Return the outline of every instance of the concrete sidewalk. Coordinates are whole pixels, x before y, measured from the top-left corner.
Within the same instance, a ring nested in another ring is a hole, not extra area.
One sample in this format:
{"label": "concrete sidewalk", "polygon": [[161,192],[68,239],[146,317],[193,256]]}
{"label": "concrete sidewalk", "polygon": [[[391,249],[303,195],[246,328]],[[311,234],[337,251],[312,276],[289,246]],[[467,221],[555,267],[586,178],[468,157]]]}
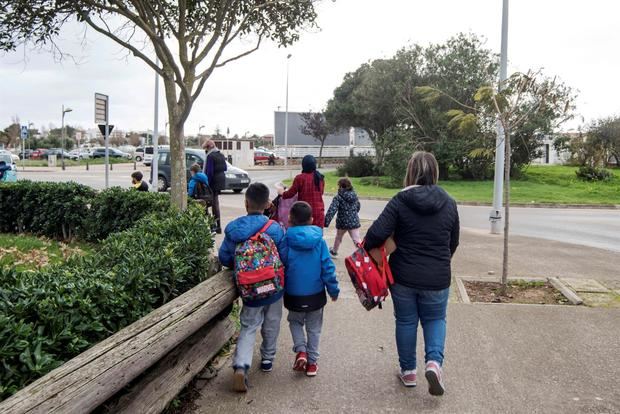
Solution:
{"label": "concrete sidewalk", "polygon": [[[398,363],[394,335],[394,324],[391,301],[381,310],[365,311],[356,298],[340,257],[337,261],[342,292],[340,301],[326,306],[318,378],[308,378],[292,371],[291,366],[294,357],[290,333],[284,316],[279,341],[279,351],[272,373],[264,374],[256,366],[260,357],[257,352],[250,374],[251,390],[243,396],[230,391],[232,370],[228,366],[202,390],[202,396],[197,402],[199,413],[300,413],[319,412],[330,413],[411,412],[466,413],[561,413],[565,412],[620,413],[620,388],[616,384],[620,370],[620,310],[566,306],[483,304],[465,305],[452,300],[449,307],[445,370],[447,393],[441,398],[428,395],[426,381],[421,374],[416,389],[405,389],[397,379]],[[617,257],[616,253],[533,239],[515,238],[512,257],[514,274],[518,276],[569,273],[573,277],[580,274],[589,278],[619,278],[612,265]],[[455,274],[477,276],[496,269],[495,255],[501,247],[501,239],[477,232],[463,230],[463,242],[454,262]],[[423,362],[423,339],[419,331],[418,358]],[[352,250],[351,242],[345,238],[342,253]],[[329,244],[333,239],[333,230],[327,230],[326,235]],[[596,274],[582,274],[593,267]]]}

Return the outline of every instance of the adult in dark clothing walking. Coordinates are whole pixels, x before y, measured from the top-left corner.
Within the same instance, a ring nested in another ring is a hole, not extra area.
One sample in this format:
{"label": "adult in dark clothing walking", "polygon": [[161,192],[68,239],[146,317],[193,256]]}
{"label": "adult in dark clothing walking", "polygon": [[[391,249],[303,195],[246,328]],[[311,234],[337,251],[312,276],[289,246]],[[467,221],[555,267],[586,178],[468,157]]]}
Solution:
{"label": "adult in dark clothing walking", "polygon": [[203,172],[208,178],[209,185],[213,193],[212,212],[216,222],[216,225],[214,231],[219,234],[221,234],[221,218],[219,200],[219,195],[225,187],[225,173],[227,169],[226,160],[224,156],[215,145],[214,141],[208,139],[203,146],[206,152],[206,161],[203,167]]}
{"label": "adult in dark clothing walking", "polygon": [[317,171],[316,160],[313,155],[306,155],[302,161],[302,173],[296,176],[289,190],[279,189],[278,192],[284,199],[289,199],[297,195],[299,201],[307,202],[311,206],[313,215],[313,225],[323,228],[325,223],[325,210],[323,198],[324,188],[325,184],[323,175]]}
{"label": "adult in dark clothing walking", "polygon": [[405,188],[392,198],[379,217],[368,230],[364,247],[369,250],[381,246],[390,236],[394,238],[396,249],[391,255],[389,262],[396,283],[390,287],[393,300],[396,323],[396,340],[400,366],[400,378],[405,386],[412,387],[416,385],[416,342],[418,321],[422,324],[425,346],[425,375],[429,383],[429,392],[433,395],[442,395],[445,391],[442,369],[446,331],[446,315],[451,277],[451,259],[459,243],[459,218],[455,201],[442,189],[436,185],[438,178],[438,165],[434,156],[426,152],[415,152],[409,161],[405,181]]}

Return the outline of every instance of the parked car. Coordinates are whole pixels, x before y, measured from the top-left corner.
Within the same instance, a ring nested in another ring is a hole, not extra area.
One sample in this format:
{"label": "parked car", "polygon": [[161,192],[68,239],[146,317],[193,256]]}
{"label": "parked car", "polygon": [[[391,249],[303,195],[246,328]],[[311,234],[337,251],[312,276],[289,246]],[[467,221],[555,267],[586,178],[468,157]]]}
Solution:
{"label": "parked car", "polygon": [[0,161],[4,161],[7,165],[12,166],[10,170],[4,172],[2,179],[2,182],[13,182],[17,180],[17,169],[15,163],[11,155],[8,151],[4,151],[0,153]]}
{"label": "parked car", "polygon": [[88,150],[84,149],[75,149],[69,152],[69,158],[73,160],[86,159],[87,159],[91,158],[91,154]]}
{"label": "parked car", "polygon": [[277,161],[279,158],[272,152],[267,151],[263,150],[256,150],[254,153],[254,164],[257,165],[262,164],[275,165]]}
{"label": "parked car", "polygon": [[44,159],[46,154],[48,150],[47,149],[39,148],[32,151],[30,157],[32,159],[41,160],[39,159]]}
{"label": "parked car", "polygon": [[[131,154],[126,153],[119,150],[115,148],[108,148],[108,156],[111,158],[123,158],[130,159],[132,158]],[[91,154],[92,158],[105,158],[105,147],[99,147],[95,148]]]}
{"label": "parked car", "polygon": [[140,162],[144,160],[145,150],[145,148],[143,147],[137,147],[134,153],[134,158],[136,162]]}
{"label": "parked car", "polygon": [[11,164],[18,162],[20,159],[21,158],[17,155],[7,150],[0,150],[0,154],[4,154],[8,155],[11,159],[12,160]]}
{"label": "parked car", "polygon": [[[227,162],[227,167],[225,185],[225,190],[231,190],[236,193],[240,193],[250,185],[251,180],[247,172],[239,168],[233,166]],[[159,191],[166,191],[170,187],[171,179],[170,149],[159,149],[158,154],[158,170],[157,187]],[[189,168],[196,162],[203,167],[206,157],[205,151],[192,149],[186,149],[186,171],[188,181],[190,176]],[[153,174],[152,167],[151,169],[151,177]]]}
{"label": "parked car", "polygon": [[[150,166],[153,158],[154,150],[154,146],[145,146],[144,149],[144,156],[143,161],[144,165],[149,166]],[[163,149],[169,150],[169,145],[159,145],[158,148],[158,152]]]}
{"label": "parked car", "polygon": [[20,157],[24,159],[30,159],[33,152],[33,150],[31,149],[24,149],[24,150],[19,152]]}
{"label": "parked car", "polygon": [[71,154],[67,151],[60,148],[49,148],[42,156],[42,158],[47,159],[51,155],[56,155],[57,159],[61,159],[63,157],[63,153],[65,159],[69,159]]}

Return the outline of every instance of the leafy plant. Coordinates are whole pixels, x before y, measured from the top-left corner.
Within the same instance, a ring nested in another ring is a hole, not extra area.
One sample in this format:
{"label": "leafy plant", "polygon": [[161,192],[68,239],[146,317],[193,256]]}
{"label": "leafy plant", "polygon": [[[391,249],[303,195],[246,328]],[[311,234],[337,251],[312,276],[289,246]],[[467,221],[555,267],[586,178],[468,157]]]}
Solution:
{"label": "leafy plant", "polygon": [[92,241],[100,240],[115,232],[121,231],[129,228],[145,215],[168,210],[170,204],[169,195],[165,193],[156,193],[124,190],[118,187],[114,187],[96,195],[91,202],[85,222],[83,238]]}
{"label": "leafy plant", "polygon": [[375,175],[375,165],[372,158],[364,156],[355,156],[347,159],[342,166],[338,168],[338,174],[342,176],[359,177],[366,177]]}
{"label": "leafy plant", "polygon": [[599,168],[591,166],[585,165],[587,166],[581,166],[575,173],[578,178],[585,181],[608,181],[613,178],[613,174],[609,171],[603,168]]}
{"label": "leafy plant", "polygon": [[0,366],[0,399],[4,399],[61,364],[209,277],[210,251],[214,244],[210,229],[210,221],[199,206],[191,204],[189,209],[182,213],[174,209],[149,215],[138,221],[133,228],[112,235],[102,242],[96,253],[71,258],[65,265],[50,266],[35,272],[18,272],[13,269],[0,268]]}

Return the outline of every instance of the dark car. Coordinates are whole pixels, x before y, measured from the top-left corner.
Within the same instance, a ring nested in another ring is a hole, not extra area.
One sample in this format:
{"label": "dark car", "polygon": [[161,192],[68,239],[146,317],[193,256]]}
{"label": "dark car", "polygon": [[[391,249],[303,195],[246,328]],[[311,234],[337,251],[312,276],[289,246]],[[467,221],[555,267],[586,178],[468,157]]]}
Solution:
{"label": "dark car", "polygon": [[[235,167],[227,163],[226,179],[225,184],[225,190],[231,190],[238,194],[250,185],[251,180],[247,172],[241,169]],[[158,149],[158,173],[157,186],[159,191],[165,191],[170,187],[171,179],[170,149]],[[202,168],[206,156],[204,150],[186,149],[186,171],[188,182],[190,177],[189,167],[197,162]],[[151,175],[152,177],[152,168]]]}
{"label": "dark car", "polygon": [[48,159],[50,155],[56,155],[57,159],[61,159],[64,152],[64,158],[69,159],[70,159],[70,155],[68,151],[64,150],[64,151],[60,148],[51,148],[42,154],[42,158]]}
{"label": "dark car", "polygon": [[[110,158],[122,158],[131,159],[131,155],[114,148],[108,148],[108,154]],[[96,158],[104,158],[105,156],[105,148],[96,148],[93,150],[91,155],[93,159]]]}

